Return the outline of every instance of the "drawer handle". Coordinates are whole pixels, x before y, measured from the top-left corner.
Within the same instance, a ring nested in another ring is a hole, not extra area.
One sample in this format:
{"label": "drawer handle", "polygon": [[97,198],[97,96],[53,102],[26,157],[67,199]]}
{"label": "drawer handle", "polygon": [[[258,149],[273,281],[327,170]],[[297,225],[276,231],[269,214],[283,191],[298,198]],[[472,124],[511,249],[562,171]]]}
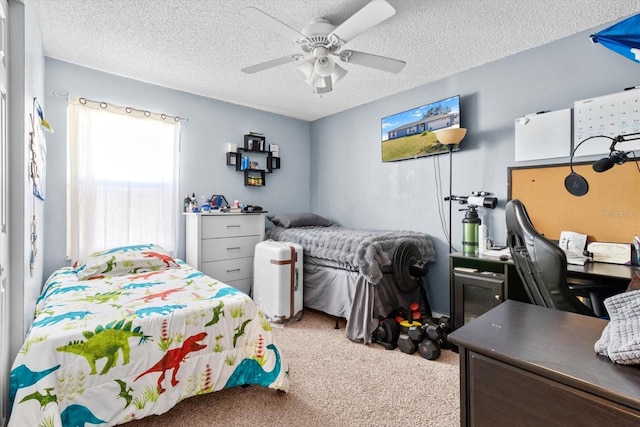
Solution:
{"label": "drawer handle", "polygon": [[226,270],[227,273],[235,272],[239,272],[240,270],[239,268],[237,269]]}
{"label": "drawer handle", "polygon": [[241,226],[239,225],[228,225],[225,227],[230,228],[238,228]]}
{"label": "drawer handle", "polygon": [[230,247],[226,248],[226,250],[238,250],[242,248],[240,247]]}

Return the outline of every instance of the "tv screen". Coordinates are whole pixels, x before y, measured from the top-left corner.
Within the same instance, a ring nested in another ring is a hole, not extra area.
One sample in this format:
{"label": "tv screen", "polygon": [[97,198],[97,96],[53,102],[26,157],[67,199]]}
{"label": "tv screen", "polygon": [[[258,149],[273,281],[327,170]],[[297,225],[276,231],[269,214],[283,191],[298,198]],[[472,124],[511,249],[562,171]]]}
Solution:
{"label": "tv screen", "polygon": [[[381,127],[382,139],[382,162],[388,162],[408,159],[449,152],[447,146],[439,143],[433,131],[454,127],[460,127],[460,97],[458,95],[383,118]],[[459,145],[455,145],[454,151],[459,150]]]}

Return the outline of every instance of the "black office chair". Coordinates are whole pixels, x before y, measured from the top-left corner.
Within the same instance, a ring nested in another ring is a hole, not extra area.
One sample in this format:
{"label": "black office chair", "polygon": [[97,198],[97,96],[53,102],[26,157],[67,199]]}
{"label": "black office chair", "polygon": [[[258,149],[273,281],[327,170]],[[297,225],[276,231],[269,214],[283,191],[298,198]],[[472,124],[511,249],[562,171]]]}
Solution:
{"label": "black office chair", "polygon": [[[563,250],[556,244],[546,238],[535,229],[531,222],[524,205],[520,200],[515,199],[507,203],[506,210],[507,243],[516,269],[524,285],[528,296],[535,305],[592,316],[596,316],[595,312],[581,301],[571,290],[567,282],[567,258]],[[596,289],[585,288],[586,292],[593,296],[591,303],[593,307],[600,304]]]}

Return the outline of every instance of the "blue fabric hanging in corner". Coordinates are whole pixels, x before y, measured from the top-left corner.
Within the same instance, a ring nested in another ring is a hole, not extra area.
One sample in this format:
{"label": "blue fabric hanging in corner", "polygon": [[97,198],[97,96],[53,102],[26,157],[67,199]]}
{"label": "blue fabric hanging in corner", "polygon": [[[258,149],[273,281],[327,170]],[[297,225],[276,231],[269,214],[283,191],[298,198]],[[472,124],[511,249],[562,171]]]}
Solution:
{"label": "blue fabric hanging in corner", "polygon": [[590,36],[592,41],[599,43],[621,55],[622,55],[635,62],[640,62],[640,14],[628,18],[613,25]]}

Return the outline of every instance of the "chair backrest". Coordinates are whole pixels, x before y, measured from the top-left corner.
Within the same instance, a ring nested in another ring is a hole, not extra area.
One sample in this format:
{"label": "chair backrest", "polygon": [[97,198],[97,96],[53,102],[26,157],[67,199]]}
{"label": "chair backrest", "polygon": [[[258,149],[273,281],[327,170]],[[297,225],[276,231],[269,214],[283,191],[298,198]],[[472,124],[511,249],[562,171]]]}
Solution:
{"label": "chair backrest", "polygon": [[546,238],[535,229],[528,215],[525,207],[520,200],[515,199],[507,203],[506,210],[507,243],[515,266],[522,281],[529,297],[534,304],[550,308],[594,316],[593,312],[576,297],[569,289],[567,282],[567,260],[566,255],[560,247]]}

